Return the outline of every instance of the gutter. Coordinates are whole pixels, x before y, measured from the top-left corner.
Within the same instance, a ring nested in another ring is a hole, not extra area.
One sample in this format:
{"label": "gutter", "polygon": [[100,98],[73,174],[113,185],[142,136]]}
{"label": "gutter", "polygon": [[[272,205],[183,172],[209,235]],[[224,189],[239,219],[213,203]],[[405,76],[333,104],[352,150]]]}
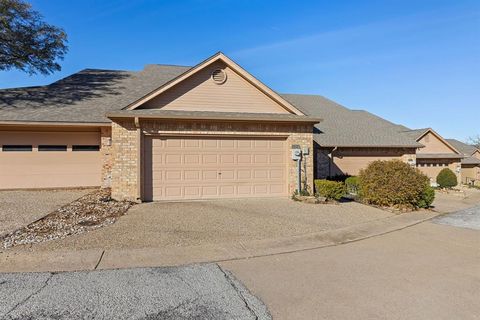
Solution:
{"label": "gutter", "polygon": [[110,119],[129,119],[133,118],[142,119],[153,119],[176,120],[211,120],[234,121],[240,121],[244,122],[253,121],[278,122],[299,122],[317,124],[315,123],[320,123],[324,119],[317,118],[313,118],[305,116],[300,116],[288,118],[277,117],[273,116],[269,117],[263,116],[256,117],[252,116],[239,116],[235,117],[227,115],[201,115],[203,114],[196,115],[188,114],[190,115],[172,114],[146,114],[132,113],[130,114],[122,112],[118,113],[114,112],[112,113],[107,113],[106,116]]}
{"label": "gutter", "polygon": [[33,126],[31,125],[38,126],[71,126],[92,127],[90,126],[99,127],[110,127],[112,123],[108,122],[65,122],[43,121],[0,121],[0,126]]}

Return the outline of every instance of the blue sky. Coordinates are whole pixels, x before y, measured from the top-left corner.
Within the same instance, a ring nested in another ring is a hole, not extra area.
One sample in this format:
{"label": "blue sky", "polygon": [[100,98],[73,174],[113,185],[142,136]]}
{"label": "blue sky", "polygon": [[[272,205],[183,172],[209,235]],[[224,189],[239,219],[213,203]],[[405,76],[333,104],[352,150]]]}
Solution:
{"label": "blue sky", "polygon": [[30,3],[45,16],[47,22],[63,27],[69,36],[69,52],[62,64],[63,70],[50,76],[30,76],[16,71],[0,72],[0,88],[46,84],[85,68],[140,70],[145,64],[154,63],[193,65],[218,51],[222,51],[276,91],[284,93],[300,93],[321,94],[353,109],[365,109],[393,121],[413,128],[432,127],[444,136],[463,140],[480,132],[480,1],[456,0],[311,1],[209,0],[181,1],[128,0],[110,1],[92,1],[37,0]]}

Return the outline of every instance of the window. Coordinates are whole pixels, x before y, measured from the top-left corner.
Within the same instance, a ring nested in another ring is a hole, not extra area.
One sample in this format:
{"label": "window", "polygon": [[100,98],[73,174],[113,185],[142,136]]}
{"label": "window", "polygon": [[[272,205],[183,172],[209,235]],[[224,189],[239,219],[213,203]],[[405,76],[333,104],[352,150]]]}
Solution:
{"label": "window", "polygon": [[39,145],[38,147],[38,151],[67,151],[67,146],[65,145]]}
{"label": "window", "polygon": [[72,147],[72,151],[98,151],[100,150],[100,146],[98,145],[73,145]]}
{"label": "window", "polygon": [[3,144],[2,149],[4,152],[16,151],[20,151],[27,152],[32,151],[32,145],[4,145]]}

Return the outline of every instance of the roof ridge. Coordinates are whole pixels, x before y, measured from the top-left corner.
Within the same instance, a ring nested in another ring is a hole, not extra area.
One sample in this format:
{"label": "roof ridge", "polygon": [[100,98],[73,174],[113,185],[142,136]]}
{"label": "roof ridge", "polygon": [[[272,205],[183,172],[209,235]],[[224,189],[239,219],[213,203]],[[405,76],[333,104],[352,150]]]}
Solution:
{"label": "roof ridge", "polygon": [[155,63],[148,63],[144,65],[144,69],[147,66],[166,66],[177,67],[188,68],[192,68],[192,66],[177,64],[171,64]]}
{"label": "roof ridge", "polygon": [[17,87],[1,88],[0,87],[0,91],[9,90],[16,90],[29,89],[44,88],[48,86],[49,85],[36,85],[38,86],[33,86]]}

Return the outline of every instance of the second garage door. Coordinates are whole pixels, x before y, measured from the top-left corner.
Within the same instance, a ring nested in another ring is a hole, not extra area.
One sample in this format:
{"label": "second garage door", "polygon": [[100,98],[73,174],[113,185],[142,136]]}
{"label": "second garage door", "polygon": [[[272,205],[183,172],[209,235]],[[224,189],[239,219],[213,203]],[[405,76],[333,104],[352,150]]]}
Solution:
{"label": "second garage door", "polygon": [[79,187],[100,186],[101,180],[102,161],[100,151],[100,131],[85,132],[35,131],[0,131],[0,189],[37,188]]}
{"label": "second garage door", "polygon": [[168,200],[191,199],[229,198],[280,196],[287,196],[286,161],[285,139],[269,138],[230,138],[208,137],[146,137],[145,141],[144,168],[144,200]]}

